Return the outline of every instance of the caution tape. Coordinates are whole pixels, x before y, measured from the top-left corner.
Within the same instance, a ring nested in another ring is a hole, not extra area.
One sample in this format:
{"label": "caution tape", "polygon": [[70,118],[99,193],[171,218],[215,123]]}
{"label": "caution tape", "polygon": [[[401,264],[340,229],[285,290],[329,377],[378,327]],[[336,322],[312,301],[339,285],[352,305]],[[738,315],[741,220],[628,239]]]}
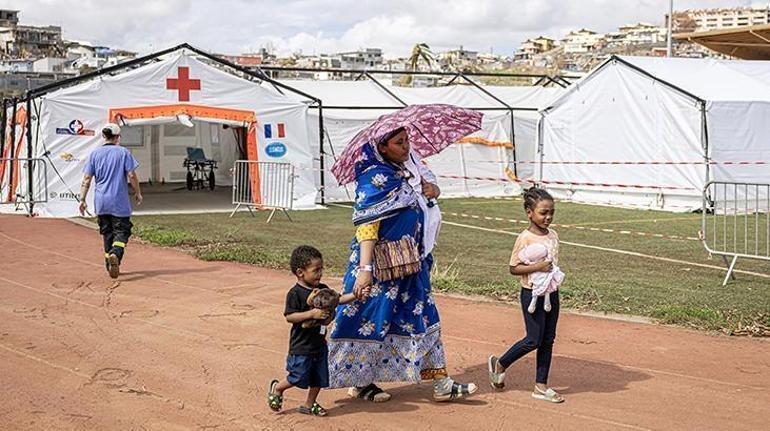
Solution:
{"label": "caution tape", "polygon": [[510,181],[520,183],[527,183],[531,184],[535,183],[555,185],[576,186],[604,187],[611,188],[655,189],[660,190],[676,190],[699,191],[699,189],[691,187],[684,187],[657,185],[614,184],[610,183],[596,183],[568,181],[544,180],[524,180],[513,178],[463,176],[453,175],[437,175],[437,177],[442,178],[473,180],[485,181],[502,182]]}
{"label": "caution tape", "polygon": [[[675,240],[700,241],[699,237],[689,237],[674,235],[669,235],[637,231],[623,230],[585,226],[580,226],[564,224],[550,224],[556,228],[573,229],[577,230],[598,232],[613,233],[624,235],[657,238]],[[442,212],[442,214],[447,215],[464,218],[493,221],[501,221],[516,224],[529,225],[531,221],[527,220],[508,219],[497,217],[483,216],[463,213],[447,212]]]}
{"label": "caution tape", "polygon": [[677,161],[534,161],[530,160],[526,161],[502,161],[480,160],[467,160],[466,163],[481,163],[504,164],[532,164],[555,165],[657,165],[748,165],[769,165],[770,161]]}

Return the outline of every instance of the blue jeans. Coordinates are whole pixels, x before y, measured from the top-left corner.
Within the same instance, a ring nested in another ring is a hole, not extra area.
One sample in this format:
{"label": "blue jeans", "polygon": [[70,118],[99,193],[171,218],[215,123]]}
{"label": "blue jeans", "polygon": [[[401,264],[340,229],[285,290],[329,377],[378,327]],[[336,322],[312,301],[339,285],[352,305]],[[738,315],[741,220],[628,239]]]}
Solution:
{"label": "blue jeans", "polygon": [[545,312],[543,305],[544,297],[538,297],[535,313],[530,314],[527,310],[532,298],[532,290],[521,288],[520,301],[526,329],[526,336],[513,345],[498,361],[501,366],[507,369],[512,363],[533,350],[537,350],[536,369],[536,383],[547,384],[552,355],[552,349],[556,334],[556,330],[559,314],[559,291],[550,294],[550,299],[552,308],[550,312]]}
{"label": "blue jeans", "polygon": [[329,386],[328,357],[328,348],[324,347],[322,351],[314,354],[306,355],[288,355],[286,369],[288,373],[287,380],[290,384],[302,389],[307,389],[311,387],[317,387],[324,388]]}

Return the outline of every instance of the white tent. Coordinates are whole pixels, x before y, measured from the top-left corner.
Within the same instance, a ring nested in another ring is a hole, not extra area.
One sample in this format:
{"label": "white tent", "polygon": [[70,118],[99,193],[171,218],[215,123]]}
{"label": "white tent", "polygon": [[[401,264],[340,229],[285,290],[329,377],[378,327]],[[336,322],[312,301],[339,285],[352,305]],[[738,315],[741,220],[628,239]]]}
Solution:
{"label": "white tent", "polygon": [[[520,189],[517,183],[508,180],[513,174],[514,167],[507,165],[515,158],[534,158],[536,149],[536,126],[538,118],[537,110],[544,107],[564,90],[558,87],[506,87],[484,86],[482,90],[470,85],[452,85],[443,87],[423,88],[395,87],[370,80],[354,81],[324,81],[282,80],[281,82],[323,100],[323,119],[326,140],[324,144],[325,168],[329,169],[335,156],[339,154],[356,133],[382,115],[410,104],[443,103],[482,110],[484,114],[482,130],[459,143],[451,146],[438,155],[425,160],[438,177],[443,197],[474,196],[490,196],[517,193]],[[331,174],[324,171],[325,199],[332,201],[352,201],[350,188],[340,188]],[[318,127],[318,111],[310,108],[308,125],[311,129]],[[517,174],[531,176],[533,165],[521,165]],[[320,146],[312,129],[308,134],[318,157]],[[469,179],[474,177],[501,178],[500,182]],[[515,154],[511,150],[515,142]],[[515,133],[511,137],[512,126]]]}
{"label": "white tent", "polygon": [[[42,169],[34,173],[33,188],[37,194],[47,186],[48,200],[35,206],[35,212],[41,216],[56,217],[75,216],[78,212],[78,193],[84,164],[90,152],[102,143],[100,131],[105,122],[114,121],[124,125],[121,144],[129,148],[140,162],[138,173],[141,181],[184,182],[186,170],[182,165],[188,147],[202,148],[208,157],[218,160],[217,184],[232,185],[231,169],[235,159],[290,162],[298,168],[312,168],[314,155],[308,146],[307,103],[286,96],[264,81],[256,82],[219,62],[200,56],[201,52],[185,44],[150,57],[136,68],[126,67],[111,74],[99,73],[66,87],[37,95],[26,105],[17,106],[26,118],[27,105],[32,111],[32,158],[44,158],[48,164],[47,178],[42,178]],[[317,195],[314,174],[311,169],[299,169],[294,185],[294,209],[314,208]],[[0,182],[3,192],[2,201],[13,200],[16,193],[24,195],[28,189],[28,178],[18,163],[12,179],[4,162],[0,167]],[[27,145],[16,145],[18,157],[28,157]],[[27,125],[21,120],[15,136],[23,136]],[[14,206],[0,205],[0,211],[14,211]],[[151,131],[150,125],[163,124],[162,128]],[[279,146],[281,151],[267,150]]]}
{"label": "white tent", "polygon": [[612,57],[574,85],[542,112],[539,170],[529,179],[543,182],[558,196],[584,202],[681,211],[692,210],[701,207],[703,187],[710,181],[767,182],[770,176],[766,165],[725,164],[725,162],[770,161],[770,62],[642,57]]}

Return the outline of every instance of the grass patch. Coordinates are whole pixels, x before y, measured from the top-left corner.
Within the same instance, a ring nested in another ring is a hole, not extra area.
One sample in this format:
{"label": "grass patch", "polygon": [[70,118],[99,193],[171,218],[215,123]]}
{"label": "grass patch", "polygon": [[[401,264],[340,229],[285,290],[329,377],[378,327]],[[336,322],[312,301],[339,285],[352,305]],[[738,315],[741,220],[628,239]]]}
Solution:
{"label": "grass patch", "polygon": [[198,258],[208,261],[231,261],[252,264],[260,266],[278,269],[286,268],[286,262],[290,256],[290,252],[278,250],[274,251],[262,249],[256,247],[231,243],[218,243],[209,245],[203,248],[197,249],[195,253]]}
{"label": "grass patch", "polygon": [[[559,264],[568,277],[560,292],[563,306],[579,310],[647,316],[667,323],[739,335],[770,336],[770,279],[741,274],[726,287],[721,287],[724,270],[704,268],[685,263],[673,263],[562,244]],[[241,212],[231,219],[226,214],[135,216],[136,234],[153,244],[189,249],[201,259],[234,261],[287,270],[291,249],[302,244],[312,244],[323,252],[327,274],[339,276],[345,271],[350,253],[349,245],[354,233],[349,208],[330,207],[322,210],[292,212],[293,224],[281,217],[266,225],[267,214],[261,212],[255,218]],[[487,232],[445,224],[436,249],[432,280],[435,291],[485,296],[506,301],[518,300],[519,280],[509,274],[508,263],[515,236],[497,232]],[[558,202],[555,222],[562,225],[577,225],[693,237],[701,227],[699,215],[611,208]],[[676,240],[563,227],[556,229],[562,241],[630,251],[724,268],[721,258],[711,259],[698,241]],[[521,232],[525,224],[509,223],[507,219],[526,220],[521,202],[487,199],[445,199],[441,204],[445,221],[510,232]],[[767,262],[739,259],[736,269],[770,274],[770,266]],[[506,221],[451,217],[451,212],[502,218]]]}
{"label": "grass patch", "polygon": [[174,229],[150,224],[139,224],[133,229],[133,233],[146,241],[163,246],[179,246],[194,243],[196,238],[188,231]]}
{"label": "grass patch", "polygon": [[727,320],[721,312],[708,307],[700,306],[691,306],[670,304],[657,307],[653,310],[652,315],[664,323],[690,326],[707,329],[716,330],[720,330],[727,327]]}

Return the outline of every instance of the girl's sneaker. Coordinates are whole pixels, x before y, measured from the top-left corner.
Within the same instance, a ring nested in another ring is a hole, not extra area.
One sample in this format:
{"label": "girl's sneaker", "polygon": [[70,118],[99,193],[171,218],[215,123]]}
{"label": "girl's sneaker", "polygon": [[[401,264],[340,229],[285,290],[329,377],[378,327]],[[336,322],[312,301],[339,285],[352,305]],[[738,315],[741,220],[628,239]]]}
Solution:
{"label": "girl's sneaker", "polygon": [[540,389],[536,386],[532,394],[532,398],[538,399],[554,403],[561,403],[565,401],[563,397],[553,389],[549,388],[544,391]]}

